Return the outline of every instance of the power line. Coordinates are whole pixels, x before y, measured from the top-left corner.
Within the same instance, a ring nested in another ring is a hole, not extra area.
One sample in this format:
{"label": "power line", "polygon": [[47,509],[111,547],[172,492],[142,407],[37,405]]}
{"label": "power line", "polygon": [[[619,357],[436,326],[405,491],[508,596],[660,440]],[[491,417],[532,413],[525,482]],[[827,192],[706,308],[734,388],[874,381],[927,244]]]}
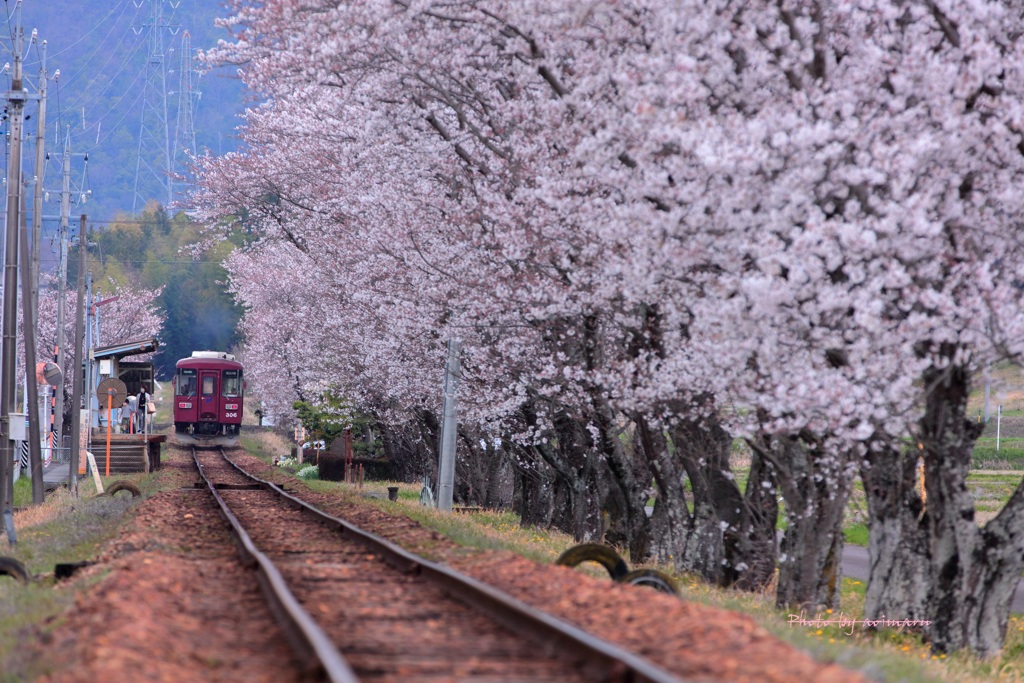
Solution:
{"label": "power line", "polygon": [[[52,57],[56,57],[66,52],[81,42],[100,27],[107,24],[110,17],[117,9],[123,5],[121,15],[123,16],[124,12],[127,8],[129,0],[121,0],[123,1],[114,7],[95,25],[88,31],[83,34],[76,40],[69,44],[61,50],[53,54]],[[121,16],[111,25],[111,29],[100,43],[101,47],[113,30],[113,26],[120,20]],[[84,63],[88,64],[99,48],[99,45]]]}

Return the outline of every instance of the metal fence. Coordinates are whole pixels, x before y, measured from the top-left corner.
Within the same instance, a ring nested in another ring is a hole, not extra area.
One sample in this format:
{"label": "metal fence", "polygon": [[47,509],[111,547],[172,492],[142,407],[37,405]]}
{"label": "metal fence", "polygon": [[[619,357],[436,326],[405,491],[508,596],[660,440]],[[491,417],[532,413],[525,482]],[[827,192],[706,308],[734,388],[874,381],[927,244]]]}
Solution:
{"label": "metal fence", "polygon": [[57,464],[65,464],[70,462],[71,443],[71,439],[70,435],[64,435],[61,446],[50,447],[49,441],[42,451],[42,455],[44,462],[48,460],[52,463]]}

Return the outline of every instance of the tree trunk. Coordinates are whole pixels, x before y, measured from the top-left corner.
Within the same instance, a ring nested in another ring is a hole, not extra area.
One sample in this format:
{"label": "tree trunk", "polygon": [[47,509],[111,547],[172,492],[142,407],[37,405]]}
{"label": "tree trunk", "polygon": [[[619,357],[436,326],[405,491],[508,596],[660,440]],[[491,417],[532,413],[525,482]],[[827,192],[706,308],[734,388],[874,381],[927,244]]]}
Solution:
{"label": "tree trunk", "polygon": [[[545,526],[555,525],[578,540],[589,539],[599,527],[597,516],[598,502],[594,497],[593,474],[593,447],[583,435],[584,431],[578,421],[568,416],[560,406],[544,403],[548,415],[553,421],[556,432],[546,443],[538,443],[528,449],[528,459],[541,460],[547,465],[549,480],[544,501],[545,506],[554,504],[556,495],[561,496],[562,506],[545,514],[546,520]],[[535,431],[540,423],[535,401],[525,403],[520,411],[527,426]],[[528,525],[527,519],[535,519],[539,516],[526,512],[522,516],[524,525]]]}
{"label": "tree trunk", "polygon": [[604,457],[613,486],[609,494],[609,499],[601,508],[610,512],[610,523],[620,535],[633,563],[645,562],[648,558],[651,541],[651,526],[645,510],[646,498],[645,491],[647,487],[642,485],[637,470],[647,470],[637,462],[627,457],[620,438],[621,430],[616,426],[613,411],[604,397],[595,392],[591,396],[598,436],[598,449]]}
{"label": "tree trunk", "polygon": [[[931,620],[927,633],[935,652],[947,652],[968,648],[981,657],[998,657],[1004,644],[1012,594],[1024,568],[1024,480],[1020,483],[1002,511],[981,530],[976,524],[973,498],[966,484],[974,443],[984,426],[967,418],[966,409],[970,376],[966,368],[950,364],[947,368],[930,370],[924,378],[927,389],[925,414],[920,424],[925,474],[927,515],[931,554],[931,578],[933,589]],[[954,357],[951,349],[946,357]]]}
{"label": "tree trunk", "polygon": [[640,449],[652,473],[657,491],[651,521],[652,537],[651,554],[654,561],[676,565],[681,563],[691,522],[691,515],[687,507],[684,483],[685,472],[669,452],[668,445],[662,431],[651,427],[646,416],[637,413],[634,417]]}
{"label": "tree trunk", "polygon": [[820,453],[812,440],[790,437],[773,439],[771,444],[762,444],[758,450],[773,464],[786,507],[787,528],[782,541],[779,562],[779,580],[775,604],[781,608],[802,609],[837,608],[839,601],[843,541],[842,521],[852,482],[853,473],[847,470],[848,461],[844,456]]}
{"label": "tree trunk", "polygon": [[868,510],[870,568],[866,594],[864,618],[872,621],[887,618],[904,618],[914,620],[927,620],[931,605],[931,583],[929,573],[929,550],[928,525],[917,479],[918,449],[905,451],[900,444],[890,445],[872,444],[861,470]]}
{"label": "tree trunk", "polygon": [[774,578],[777,559],[776,525],[778,518],[778,504],[773,467],[757,453],[753,453],[744,499],[743,511],[737,533],[736,550],[732,559],[725,568],[725,583],[741,590],[758,591],[768,586]]}
{"label": "tree trunk", "polygon": [[550,467],[539,458],[530,456],[528,452],[514,460],[514,476],[513,509],[520,517],[521,526],[533,526],[547,528],[550,524],[553,513],[553,484],[554,474]]}

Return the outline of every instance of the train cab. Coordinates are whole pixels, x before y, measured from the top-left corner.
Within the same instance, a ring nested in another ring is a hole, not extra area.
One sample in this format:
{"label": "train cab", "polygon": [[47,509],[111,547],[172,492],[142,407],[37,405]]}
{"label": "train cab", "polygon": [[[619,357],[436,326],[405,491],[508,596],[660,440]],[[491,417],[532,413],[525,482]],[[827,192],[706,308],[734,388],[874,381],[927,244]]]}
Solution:
{"label": "train cab", "polygon": [[178,440],[231,439],[237,440],[242,420],[245,384],[242,365],[234,359],[232,354],[214,351],[196,351],[188,358],[177,361],[174,382],[174,414],[175,432]]}

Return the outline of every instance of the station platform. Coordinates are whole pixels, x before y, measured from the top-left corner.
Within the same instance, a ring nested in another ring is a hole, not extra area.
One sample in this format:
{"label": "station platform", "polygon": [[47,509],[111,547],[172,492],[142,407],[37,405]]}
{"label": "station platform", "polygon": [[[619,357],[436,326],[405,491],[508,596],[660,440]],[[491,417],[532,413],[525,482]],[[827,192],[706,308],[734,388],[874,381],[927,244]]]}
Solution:
{"label": "station platform", "polygon": [[[161,444],[167,441],[167,436],[163,434],[112,434],[110,441],[110,465],[109,469],[111,474],[124,474],[154,471],[160,469]],[[53,488],[66,484],[70,479],[70,465],[66,462],[52,462],[44,467],[44,488]],[[105,474],[107,469],[107,444],[106,435],[94,434],[90,441],[90,448],[101,474]],[[83,476],[87,473],[86,466],[87,461],[83,452],[79,465],[79,476]]]}

